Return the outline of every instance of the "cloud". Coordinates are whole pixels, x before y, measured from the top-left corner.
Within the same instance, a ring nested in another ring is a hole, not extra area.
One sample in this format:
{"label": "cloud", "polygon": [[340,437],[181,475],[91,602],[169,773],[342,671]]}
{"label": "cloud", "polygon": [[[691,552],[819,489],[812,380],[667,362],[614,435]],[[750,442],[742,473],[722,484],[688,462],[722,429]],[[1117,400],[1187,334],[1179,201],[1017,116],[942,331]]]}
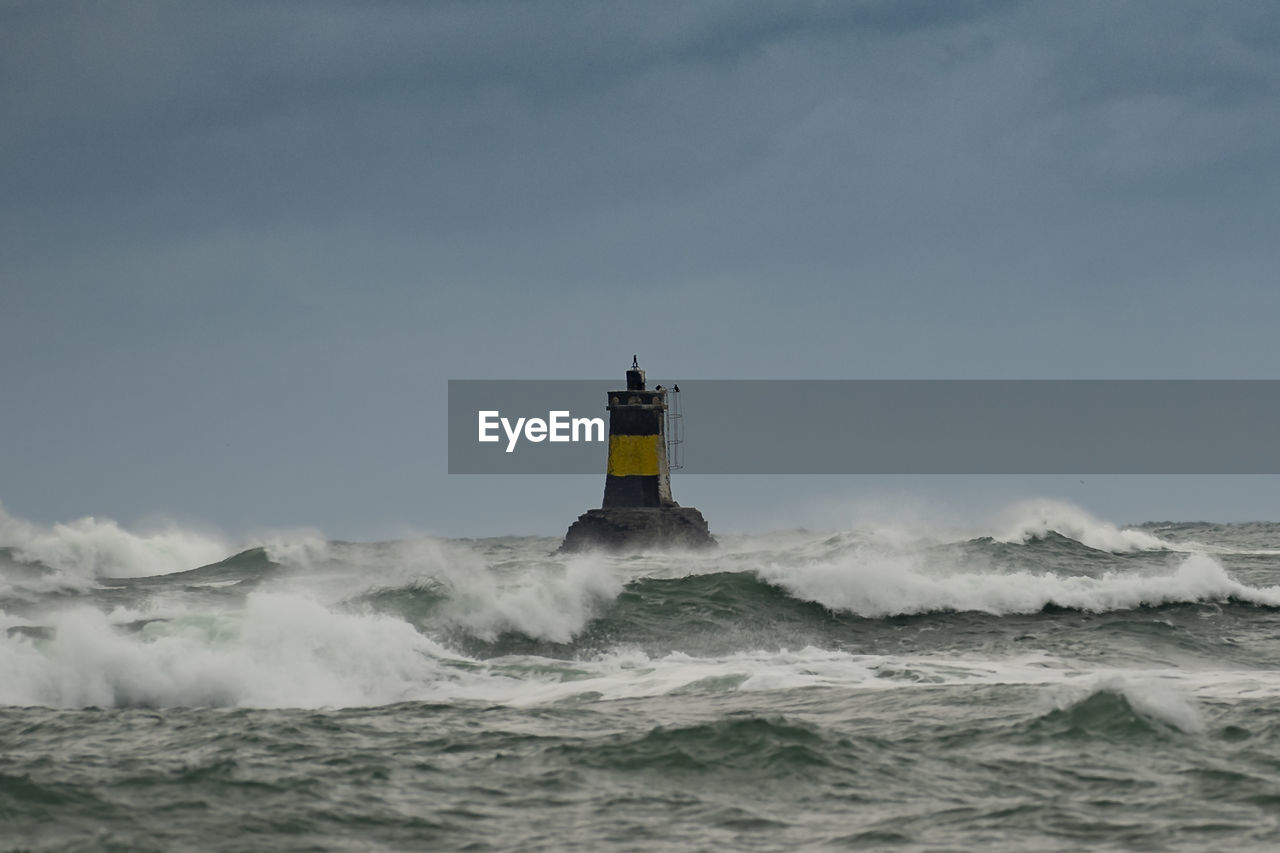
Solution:
{"label": "cloud", "polygon": [[827,85],[844,83],[865,41],[960,24],[1000,5],[680,3],[609,7],[578,3],[388,3],[256,4],[18,4],[7,9],[0,50],[7,84],[4,99],[8,223],[27,232],[29,246],[60,222],[84,242],[115,241],[128,231],[151,233],[340,216],[352,210],[419,217],[433,227],[491,227],[546,219],[547,205],[587,207],[669,198],[715,183],[768,153],[775,129],[794,122]]}
{"label": "cloud", "polygon": [[[323,493],[323,475],[301,455],[341,454],[362,411],[377,411],[399,438],[363,458],[372,469],[423,453],[409,439],[431,406],[405,389],[453,377],[584,370],[582,353],[664,351],[690,376],[1262,376],[1275,361],[1274,212],[1280,200],[1279,11],[1249,3],[795,2],[227,2],[95,4],[0,2],[0,379],[34,406],[0,470],[29,472],[5,485],[60,500],[24,458],[81,444],[95,495],[132,476],[125,461],[161,452],[130,500],[184,491],[161,480],[166,469],[243,483],[262,470],[311,472],[305,501]],[[184,433],[214,445],[222,423],[249,455],[207,467],[181,443]],[[90,478],[61,462],[70,492]],[[126,517],[125,511],[89,505],[74,511]],[[305,421],[307,442],[280,442]]]}

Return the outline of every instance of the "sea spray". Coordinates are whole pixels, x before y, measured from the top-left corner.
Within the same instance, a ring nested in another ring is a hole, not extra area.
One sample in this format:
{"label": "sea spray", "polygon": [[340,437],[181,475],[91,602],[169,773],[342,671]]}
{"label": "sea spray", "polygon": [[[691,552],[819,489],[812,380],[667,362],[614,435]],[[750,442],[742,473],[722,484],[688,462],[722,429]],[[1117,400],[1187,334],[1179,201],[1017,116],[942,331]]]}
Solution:
{"label": "sea spray", "polygon": [[1123,528],[1097,518],[1076,506],[1059,501],[1035,500],[1017,503],[1001,514],[1000,532],[993,537],[998,541],[1024,543],[1052,532],[1075,540],[1088,547],[1098,550],[1120,553],[1138,550],[1161,550],[1177,547],[1147,531],[1127,527]]}
{"label": "sea spray", "polygon": [[868,618],[947,611],[975,611],[997,615],[1037,613],[1048,606],[1098,612],[1190,602],[1235,600],[1280,608],[1280,586],[1254,589],[1230,578],[1219,562],[1207,554],[1188,554],[1173,572],[1165,574],[1106,573],[1100,577],[1064,576],[1052,573],[958,571],[951,573],[924,571],[917,556],[872,550],[846,554],[835,560],[801,565],[770,564],[758,570],[761,577],[800,597]]}
{"label": "sea spray", "polygon": [[1056,712],[1075,726],[1088,730],[1111,721],[1099,719],[1099,707],[1105,708],[1104,715],[1114,720],[1116,716],[1131,715],[1156,722],[1184,733],[1194,734],[1205,731],[1206,725],[1203,713],[1192,696],[1176,685],[1177,675],[1170,673],[1164,680],[1148,675],[1102,674],[1083,679],[1083,683],[1072,683],[1055,687],[1051,700]]}
{"label": "sea spray", "polygon": [[335,613],[307,597],[257,593],[249,595],[244,611],[180,616],[148,622],[133,630],[122,630],[101,613],[84,607],[62,612],[53,619],[50,639],[13,634],[0,646],[0,703],[22,705],[129,707],[207,706],[310,707],[380,704],[430,696],[431,686],[441,678],[437,660],[456,658],[407,624],[387,616]]}
{"label": "sea spray", "polygon": [[185,570],[221,559],[229,552],[230,546],[220,538],[171,525],[161,530],[144,534],[127,531],[112,520],[87,517],[70,522],[44,526],[11,516],[0,505],[0,547],[11,549],[14,558],[19,561],[40,564],[53,570],[69,582],[88,582],[104,576],[133,577],[165,574]]}

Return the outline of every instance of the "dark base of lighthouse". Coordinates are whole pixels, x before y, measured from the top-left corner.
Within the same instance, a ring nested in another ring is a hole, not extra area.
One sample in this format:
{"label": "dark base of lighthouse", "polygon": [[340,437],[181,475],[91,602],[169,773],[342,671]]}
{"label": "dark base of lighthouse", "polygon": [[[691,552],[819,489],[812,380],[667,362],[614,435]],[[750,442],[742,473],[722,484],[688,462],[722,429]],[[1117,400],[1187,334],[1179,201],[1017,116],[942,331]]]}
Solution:
{"label": "dark base of lighthouse", "polygon": [[715,546],[716,542],[709,532],[708,524],[697,508],[671,506],[667,507],[619,507],[589,510],[570,526],[561,548],[560,552],[573,552],[586,550],[630,551],[670,548],[703,548]]}

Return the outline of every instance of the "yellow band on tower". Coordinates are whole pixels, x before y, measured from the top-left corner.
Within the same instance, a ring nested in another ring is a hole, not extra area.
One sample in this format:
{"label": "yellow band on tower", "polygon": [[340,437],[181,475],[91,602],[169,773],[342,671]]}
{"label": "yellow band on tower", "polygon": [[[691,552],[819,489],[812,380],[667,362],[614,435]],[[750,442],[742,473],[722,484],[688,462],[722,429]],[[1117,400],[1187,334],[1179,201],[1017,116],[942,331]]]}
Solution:
{"label": "yellow band on tower", "polygon": [[656,434],[649,435],[610,435],[607,475],[612,476],[654,476],[659,474],[659,451],[661,436]]}

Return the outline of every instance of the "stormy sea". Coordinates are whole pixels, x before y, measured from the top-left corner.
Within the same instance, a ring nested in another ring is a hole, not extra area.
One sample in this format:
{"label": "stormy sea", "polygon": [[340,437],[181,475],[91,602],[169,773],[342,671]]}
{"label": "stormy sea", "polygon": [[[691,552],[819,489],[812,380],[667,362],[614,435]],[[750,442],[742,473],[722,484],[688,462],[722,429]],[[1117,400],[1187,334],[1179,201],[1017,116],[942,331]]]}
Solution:
{"label": "stormy sea", "polygon": [[93,518],[46,527],[6,517],[0,523],[0,851],[794,850],[1272,850],[1280,848],[1280,524],[1112,523],[1060,503],[1015,507],[1007,524],[969,530],[867,524],[840,531],[722,535],[714,552],[555,556],[557,538],[417,539],[357,544],[298,534],[233,545],[177,527],[144,535]]}

